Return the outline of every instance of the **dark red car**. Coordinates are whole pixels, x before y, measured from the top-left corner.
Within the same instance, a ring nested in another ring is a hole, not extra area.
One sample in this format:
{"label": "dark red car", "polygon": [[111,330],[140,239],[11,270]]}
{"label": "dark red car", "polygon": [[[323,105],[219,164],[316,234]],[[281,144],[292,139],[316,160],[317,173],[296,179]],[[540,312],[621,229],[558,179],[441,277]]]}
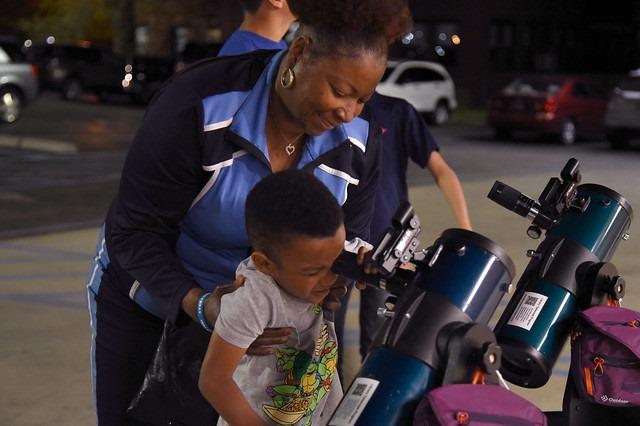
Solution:
{"label": "dark red car", "polygon": [[597,83],[585,78],[572,76],[530,76],[516,79],[499,93],[492,97],[489,103],[487,122],[493,128],[497,139],[508,139],[513,131],[522,130],[534,131],[552,135],[557,138],[564,144],[573,144],[577,138],[604,134],[604,116],[607,104],[607,92]]}

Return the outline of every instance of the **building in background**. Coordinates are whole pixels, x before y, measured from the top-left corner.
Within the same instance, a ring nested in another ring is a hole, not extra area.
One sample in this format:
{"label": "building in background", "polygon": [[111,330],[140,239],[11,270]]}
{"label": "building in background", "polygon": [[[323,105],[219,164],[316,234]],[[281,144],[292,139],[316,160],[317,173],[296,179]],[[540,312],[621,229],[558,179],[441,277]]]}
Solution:
{"label": "building in background", "polygon": [[[444,2],[409,0],[415,23],[414,30],[392,49],[391,55],[397,58],[421,59],[438,62],[445,66],[455,82],[458,99],[461,105],[484,106],[490,95],[520,74],[559,73],[594,74],[612,82],[633,69],[640,67],[640,0],[616,0],[609,2],[586,2],[582,0],[452,0]],[[197,43],[201,47],[221,43],[241,23],[242,11],[236,0],[89,0],[0,0],[0,33],[23,31],[25,36],[33,37],[28,33],[44,27],[68,30],[65,42],[103,42],[111,40],[114,50],[120,54],[175,58],[190,43]],[[89,20],[92,8],[102,11],[98,21],[108,25],[99,28]],[[27,29],[18,25],[30,15],[40,17]],[[111,26],[105,18],[105,9],[113,16]],[[69,40],[74,33],[79,40]],[[67,28],[71,25],[88,28]]]}
{"label": "building in background", "polygon": [[445,2],[429,2],[410,0],[415,23],[414,31],[393,49],[392,54],[440,62],[447,67],[456,84],[459,99],[462,104],[480,106],[485,104],[488,96],[519,74],[562,73],[594,74],[606,80],[614,80],[631,69],[640,67],[640,0],[628,0],[605,2],[586,2],[579,0],[486,0],[479,2],[452,0]]}

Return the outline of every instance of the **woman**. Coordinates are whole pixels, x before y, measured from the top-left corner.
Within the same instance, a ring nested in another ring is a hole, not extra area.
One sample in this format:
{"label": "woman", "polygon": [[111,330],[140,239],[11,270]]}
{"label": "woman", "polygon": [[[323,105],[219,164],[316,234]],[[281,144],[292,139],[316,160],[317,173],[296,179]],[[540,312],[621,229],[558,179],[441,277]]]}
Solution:
{"label": "woman", "polygon": [[132,424],[125,411],[142,382],[148,365],[153,356],[165,319],[177,324],[193,319],[208,328],[216,321],[216,300],[206,297],[208,291],[233,278],[238,263],[250,253],[244,223],[244,202],[248,191],[269,173],[294,167],[308,170],[327,185],[343,207],[347,237],[354,245],[367,237],[378,172],[378,136],[362,109],[384,73],[388,45],[409,30],[410,18],[405,0],[333,0],[329,1],[289,0],[289,4],[301,23],[299,33],[287,52],[261,51],[246,55],[211,59],[197,64],[174,76],[150,105],[125,162],[119,192],[108,213],[88,285],[93,334],[92,357],[97,413],[100,424]]}

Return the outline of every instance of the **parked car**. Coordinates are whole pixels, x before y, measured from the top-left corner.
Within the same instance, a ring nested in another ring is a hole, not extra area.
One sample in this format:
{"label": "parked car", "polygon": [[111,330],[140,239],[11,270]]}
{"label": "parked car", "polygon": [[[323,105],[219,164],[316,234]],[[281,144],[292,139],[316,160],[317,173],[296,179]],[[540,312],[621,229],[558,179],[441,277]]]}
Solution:
{"label": "parked car", "polygon": [[604,134],[604,116],[607,99],[606,91],[597,83],[585,78],[574,76],[529,76],[516,79],[489,100],[487,122],[493,128],[497,139],[508,139],[513,131],[523,130],[540,132],[555,136],[564,144],[573,144],[578,137]]}
{"label": "parked car", "polygon": [[640,138],[640,69],[628,73],[627,77],[621,80],[615,87],[608,103],[605,118],[606,135],[613,149],[622,149],[627,147],[632,139],[636,138]]}
{"label": "parked car", "polygon": [[107,48],[93,45],[59,45],[55,44],[36,46],[34,50],[36,61],[42,72],[42,82],[43,88],[59,91],[66,100],[75,100],[85,92],[93,92],[97,94],[104,100],[108,94],[115,92],[122,92],[122,81],[123,71],[127,61],[122,57],[117,56]]}
{"label": "parked car", "polygon": [[35,99],[38,93],[38,70],[36,66],[28,62],[21,42],[13,38],[0,37],[0,123],[12,123],[19,119],[25,106],[34,99]]}
{"label": "parked car", "polygon": [[446,69],[438,63],[425,61],[405,61],[401,62],[389,61],[384,77],[377,88],[378,93],[405,99],[410,103],[420,112],[426,115],[432,124],[439,125],[448,121],[451,113],[457,106],[457,102],[454,83]]}
{"label": "parked car", "polygon": [[139,57],[137,56],[128,61],[123,70],[121,85],[121,90],[130,95],[134,101],[143,104],[147,104],[162,85],[174,72],[174,61],[170,59],[149,57]]}
{"label": "parked car", "polygon": [[140,57],[127,58],[116,54],[107,48],[98,46],[68,45],[45,45],[36,47],[35,55],[43,73],[42,83],[44,88],[61,92],[62,96],[68,100],[74,100],[86,92],[94,92],[103,101],[113,94],[128,94],[136,101],[142,103],[148,102],[159,87],[173,73],[173,61],[168,59]]}

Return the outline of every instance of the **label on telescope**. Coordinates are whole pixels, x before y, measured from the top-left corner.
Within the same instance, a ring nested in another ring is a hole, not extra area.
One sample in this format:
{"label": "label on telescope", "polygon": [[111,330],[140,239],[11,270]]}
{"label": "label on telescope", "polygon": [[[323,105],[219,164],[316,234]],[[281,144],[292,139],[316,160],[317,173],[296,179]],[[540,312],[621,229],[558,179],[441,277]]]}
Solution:
{"label": "label on telescope", "polygon": [[374,379],[373,378],[356,378],[343,398],[330,421],[328,426],[351,426],[355,425],[360,415],[373,395],[380,381]]}
{"label": "label on telescope", "polygon": [[548,297],[542,294],[533,292],[524,292],[523,296],[520,300],[517,306],[507,324],[510,325],[530,330],[535,322],[548,298]]}

